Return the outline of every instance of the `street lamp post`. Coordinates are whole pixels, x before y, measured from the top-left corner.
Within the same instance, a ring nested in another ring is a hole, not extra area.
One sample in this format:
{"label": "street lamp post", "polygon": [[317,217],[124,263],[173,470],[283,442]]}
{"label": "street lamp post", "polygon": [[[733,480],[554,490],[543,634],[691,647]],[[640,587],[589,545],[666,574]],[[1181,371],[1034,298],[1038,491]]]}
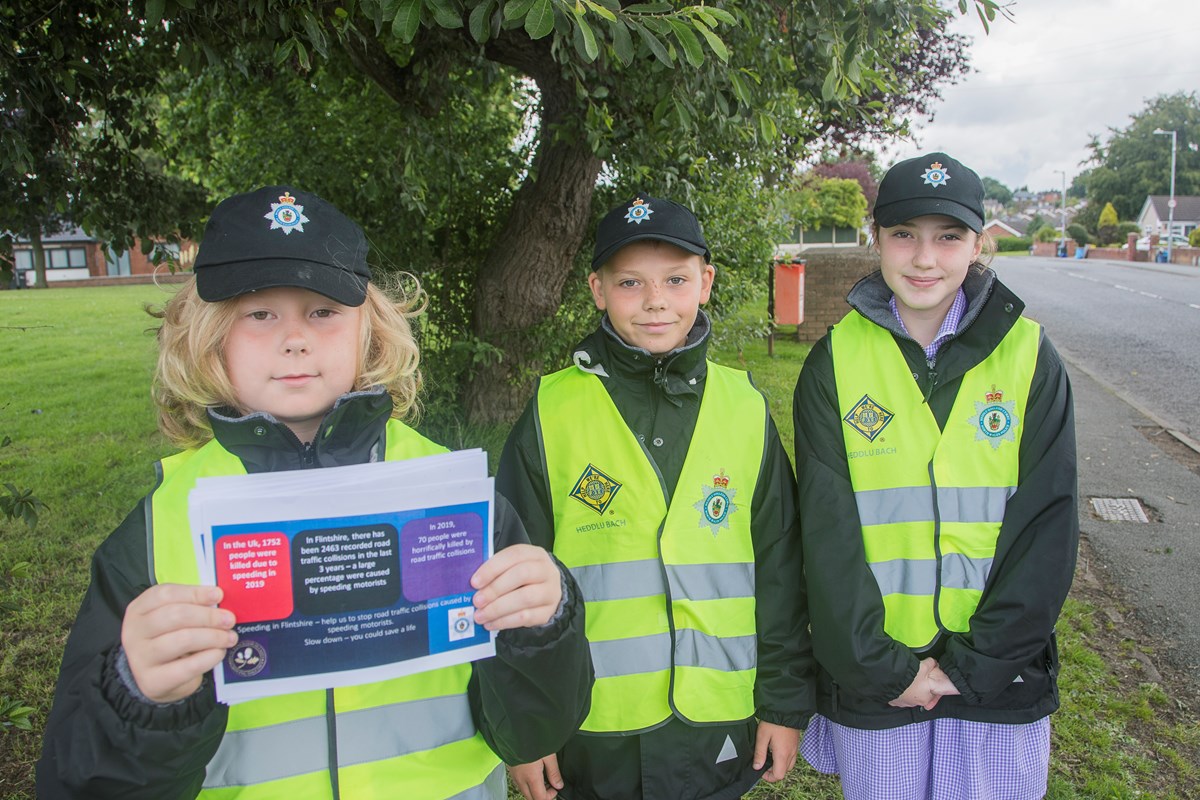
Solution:
{"label": "street lamp post", "polygon": [[1170,195],[1168,203],[1169,217],[1167,235],[1167,261],[1171,263],[1173,234],[1173,217],[1176,204],[1175,195],[1175,177],[1177,130],[1165,130],[1160,128],[1153,131],[1155,135],[1171,135],[1171,162],[1170,185]]}
{"label": "street lamp post", "polygon": [[1066,255],[1066,191],[1065,170],[1053,170],[1054,172],[1059,173],[1062,177],[1061,208],[1061,246],[1064,258]]}

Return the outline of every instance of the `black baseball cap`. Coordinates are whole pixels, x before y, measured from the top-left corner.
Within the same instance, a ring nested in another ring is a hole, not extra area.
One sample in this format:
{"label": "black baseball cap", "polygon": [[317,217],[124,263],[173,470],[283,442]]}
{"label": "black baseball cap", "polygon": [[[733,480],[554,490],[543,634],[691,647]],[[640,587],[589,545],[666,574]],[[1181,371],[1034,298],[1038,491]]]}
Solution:
{"label": "black baseball cap", "polygon": [[945,215],[962,222],[977,234],[982,230],[984,211],[983,206],[984,192],[982,182],[976,173],[945,153],[937,152],[899,162],[888,170],[880,185],[873,215],[875,222],[882,227],[891,227],[922,215]]}
{"label": "black baseball cap", "polygon": [[368,245],[362,229],[325,200],[313,194],[287,186],[270,186],[227,198],[216,206],[207,224],[193,268],[199,296],[208,303],[233,298],[252,291],[277,287],[296,287],[308,289],[348,306],[362,306],[371,272],[366,260]]}
{"label": "black baseball cap", "polygon": [[638,193],[633,199],[609,211],[600,222],[597,231],[592,266],[593,270],[597,269],[623,247],[637,241],[651,239],[664,241],[703,257],[707,263],[710,259],[710,254],[699,222],[693,213],[683,205],[669,200],[654,198],[644,193]]}

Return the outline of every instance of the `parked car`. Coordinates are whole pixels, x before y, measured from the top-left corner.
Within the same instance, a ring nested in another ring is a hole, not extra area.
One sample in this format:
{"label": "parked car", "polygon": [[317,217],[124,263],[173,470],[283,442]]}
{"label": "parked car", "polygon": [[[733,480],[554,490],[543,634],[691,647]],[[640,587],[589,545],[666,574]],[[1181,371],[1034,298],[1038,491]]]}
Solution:
{"label": "parked car", "polygon": [[[1171,241],[1170,243],[1172,248],[1186,247],[1190,245],[1187,237],[1179,234],[1174,234],[1169,237]],[[1150,236],[1145,236],[1136,240],[1135,246],[1138,251],[1150,251]],[[1168,243],[1168,236],[1160,236],[1158,246],[1160,248],[1166,248]],[[1121,249],[1128,249],[1128,245],[1124,244]]]}

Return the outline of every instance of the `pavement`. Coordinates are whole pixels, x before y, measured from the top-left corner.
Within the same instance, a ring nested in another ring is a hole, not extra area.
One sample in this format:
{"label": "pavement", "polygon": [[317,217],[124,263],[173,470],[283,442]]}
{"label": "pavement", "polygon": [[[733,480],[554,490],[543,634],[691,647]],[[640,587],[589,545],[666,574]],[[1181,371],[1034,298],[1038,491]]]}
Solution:
{"label": "pavement", "polygon": [[[1200,476],[1184,464],[1200,464],[1200,456],[1175,440],[1165,442],[1167,453],[1142,432],[1168,437],[1151,413],[1126,401],[1100,379],[1085,372],[1065,355],[1074,393],[1080,492],[1080,525],[1102,574],[1109,576],[1140,626],[1155,639],[1155,659],[1161,655],[1200,686],[1200,493]],[[1104,521],[1093,511],[1092,498],[1137,498],[1145,507],[1151,522]],[[1158,264],[1138,265],[1139,267],[1187,271],[1195,276],[1197,268]]]}

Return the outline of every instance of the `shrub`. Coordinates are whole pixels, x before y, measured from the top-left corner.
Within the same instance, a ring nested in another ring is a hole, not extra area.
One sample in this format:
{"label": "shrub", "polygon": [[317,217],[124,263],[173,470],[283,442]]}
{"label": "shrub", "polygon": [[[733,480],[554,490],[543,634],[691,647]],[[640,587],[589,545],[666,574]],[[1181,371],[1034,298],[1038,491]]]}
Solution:
{"label": "shrub", "polygon": [[1011,252],[1028,251],[1032,245],[1033,241],[1031,237],[998,237],[996,240],[996,246],[997,252]]}
{"label": "shrub", "polygon": [[1135,233],[1140,237],[1142,232],[1137,222],[1121,222],[1116,226],[1117,235],[1116,242],[1118,245],[1127,243],[1128,234]]}
{"label": "shrub", "polygon": [[1041,242],[1053,242],[1060,239],[1060,230],[1057,228],[1046,226],[1038,229],[1034,236],[1036,241]]}
{"label": "shrub", "polygon": [[1078,246],[1086,245],[1091,243],[1091,239],[1087,230],[1082,225],[1073,223],[1067,226],[1067,233],[1069,237],[1075,241]]}
{"label": "shrub", "polygon": [[1189,246],[1200,248],[1200,228],[1195,228],[1189,235]]}

